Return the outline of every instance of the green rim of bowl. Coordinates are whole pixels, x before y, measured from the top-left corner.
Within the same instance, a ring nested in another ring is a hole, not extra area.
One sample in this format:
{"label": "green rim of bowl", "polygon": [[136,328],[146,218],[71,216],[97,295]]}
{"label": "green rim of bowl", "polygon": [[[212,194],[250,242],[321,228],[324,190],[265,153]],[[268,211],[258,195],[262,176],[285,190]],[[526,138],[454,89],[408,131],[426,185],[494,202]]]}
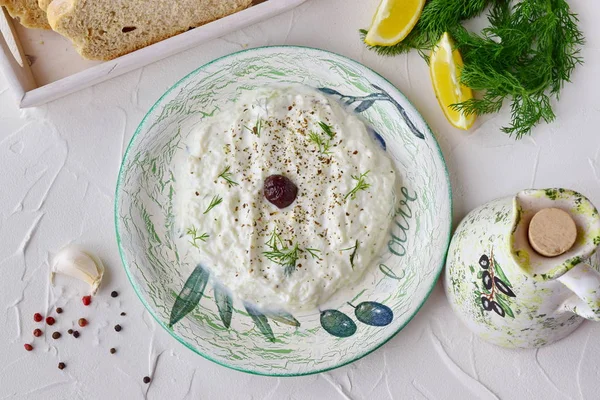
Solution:
{"label": "green rim of bowl", "polygon": [[400,97],[404,98],[413,109],[417,110],[401,91],[387,79],[371,69],[356,61],[336,53],[306,46],[286,45],[276,45],[274,46],[264,46],[243,50],[217,58],[199,67],[182,78],[165,92],[155,103],[146,114],[138,126],[127,147],[120,165],[115,194],[114,213],[114,219],[117,242],[121,260],[127,276],[139,299],[158,324],[162,327],[174,338],[183,345],[197,354],[219,365],[238,371],[256,375],[284,377],[305,376],[324,372],[339,368],[354,362],[366,356],[380,348],[399,333],[414,317],[420,310],[428,299],[436,284],[443,269],[447,255],[451,234],[453,215],[452,192],[447,166],[440,147],[428,124],[417,111],[437,149],[443,165],[448,187],[448,194],[450,210],[450,219],[444,252],[440,266],[435,274],[435,278],[421,303],[409,317],[406,322],[387,338],[371,349],[367,350],[353,358],[330,367],[307,372],[284,374],[260,372],[237,367],[215,359],[211,355],[200,352],[161,321],[154,312],[152,307],[144,300],[139,288],[133,278],[126,261],[119,231],[120,227],[118,215],[119,194],[123,176],[123,167],[131,149],[146,120],[161,103],[164,98],[185,81],[198,73],[215,62],[244,53],[265,49],[273,49],[280,48],[285,49],[296,48],[305,49],[326,54],[331,54],[344,59],[350,63],[369,71],[389,84]]}

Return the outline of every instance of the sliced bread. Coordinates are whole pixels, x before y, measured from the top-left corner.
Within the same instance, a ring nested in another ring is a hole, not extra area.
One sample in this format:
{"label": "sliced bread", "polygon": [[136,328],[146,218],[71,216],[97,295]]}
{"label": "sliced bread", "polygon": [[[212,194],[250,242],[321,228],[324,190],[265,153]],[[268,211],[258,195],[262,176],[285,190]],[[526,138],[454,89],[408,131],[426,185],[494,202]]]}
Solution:
{"label": "sliced bread", "polygon": [[0,6],[4,6],[12,17],[16,19],[24,26],[30,28],[50,29],[46,15],[46,14],[38,5],[38,0],[0,0]]}
{"label": "sliced bread", "polygon": [[86,59],[109,60],[162,40],[243,9],[249,6],[253,0],[184,0],[180,1],[164,0],[52,0],[47,9],[48,19],[52,29],[71,40],[77,51]]}

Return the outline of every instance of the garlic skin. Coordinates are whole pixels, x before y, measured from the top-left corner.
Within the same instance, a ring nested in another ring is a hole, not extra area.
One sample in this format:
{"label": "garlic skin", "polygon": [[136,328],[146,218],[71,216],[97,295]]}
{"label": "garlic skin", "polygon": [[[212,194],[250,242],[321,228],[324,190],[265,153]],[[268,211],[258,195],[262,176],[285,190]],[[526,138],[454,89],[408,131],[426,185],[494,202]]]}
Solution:
{"label": "garlic skin", "polygon": [[62,274],[76,278],[88,283],[92,289],[92,295],[95,295],[100,286],[104,271],[104,267],[102,262],[98,257],[76,245],[67,245],[56,254],[53,261],[51,276],[51,282],[54,283],[54,274]]}

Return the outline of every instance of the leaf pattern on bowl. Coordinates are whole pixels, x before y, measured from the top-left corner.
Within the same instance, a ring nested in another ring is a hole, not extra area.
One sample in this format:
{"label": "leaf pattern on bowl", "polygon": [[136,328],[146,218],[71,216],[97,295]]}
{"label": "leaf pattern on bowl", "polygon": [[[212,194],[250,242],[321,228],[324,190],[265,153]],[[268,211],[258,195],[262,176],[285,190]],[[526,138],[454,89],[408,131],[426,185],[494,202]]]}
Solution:
{"label": "leaf pattern on bowl", "polygon": [[292,315],[284,311],[280,311],[278,312],[271,312],[265,313],[269,318],[275,321],[288,325],[296,327],[300,327],[300,322]]}
{"label": "leaf pattern on bowl", "polygon": [[[210,276],[209,272],[203,265],[198,264],[187,279],[172,308],[169,324],[171,328],[193,310],[199,304],[204,292]],[[282,310],[278,311],[261,312],[254,306],[244,302],[244,307],[258,329],[270,342],[275,342],[275,336],[269,323],[268,318],[286,325],[296,327],[300,327],[300,322],[291,314]],[[233,299],[224,287],[217,283],[213,285],[214,300],[222,322],[226,329],[230,329],[233,312]]]}
{"label": "leaf pattern on bowl", "polygon": [[244,304],[246,310],[254,322],[256,326],[259,330],[269,341],[274,342],[276,340],[271,327],[266,316],[257,310],[252,306],[248,304]]}
{"label": "leaf pattern on bowl", "polygon": [[219,285],[215,285],[213,291],[214,289],[214,296],[217,307],[221,320],[226,328],[230,328],[231,321],[233,308],[232,304],[232,300],[230,296],[223,287]]}
{"label": "leaf pattern on bowl", "polygon": [[[423,133],[419,131],[415,125],[411,120],[403,107],[383,89],[375,84],[370,84],[377,92],[372,93],[365,96],[353,96],[345,95],[333,89],[325,87],[317,88],[321,92],[335,97],[339,97],[339,101],[348,106],[358,103],[354,110],[357,114],[363,112],[370,108],[376,101],[388,101],[396,108],[405,121],[413,135],[420,139],[425,139]],[[374,132],[379,142],[383,142],[384,150],[386,147],[383,138],[376,132]]]}
{"label": "leaf pattern on bowl", "polygon": [[202,265],[198,264],[186,281],[181,291],[176,299],[171,312],[169,323],[169,327],[171,327],[178,322],[194,309],[199,303],[202,297],[210,275],[209,273]]}

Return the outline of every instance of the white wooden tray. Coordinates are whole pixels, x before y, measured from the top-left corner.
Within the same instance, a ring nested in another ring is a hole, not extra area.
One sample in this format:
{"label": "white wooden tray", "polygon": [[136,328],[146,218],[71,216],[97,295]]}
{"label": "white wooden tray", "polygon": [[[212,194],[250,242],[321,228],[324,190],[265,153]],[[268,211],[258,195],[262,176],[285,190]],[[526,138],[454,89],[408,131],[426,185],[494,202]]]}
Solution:
{"label": "white wooden tray", "polygon": [[299,5],[306,0],[254,0],[252,7],[125,55],[110,61],[91,61],[82,59],[73,48],[69,41],[53,31],[24,28],[10,17],[3,7],[0,16],[0,46],[2,50],[0,54],[0,68],[4,73],[20,107],[24,108],[37,106],[120,75],[191,48],[209,40],[262,21]]}

